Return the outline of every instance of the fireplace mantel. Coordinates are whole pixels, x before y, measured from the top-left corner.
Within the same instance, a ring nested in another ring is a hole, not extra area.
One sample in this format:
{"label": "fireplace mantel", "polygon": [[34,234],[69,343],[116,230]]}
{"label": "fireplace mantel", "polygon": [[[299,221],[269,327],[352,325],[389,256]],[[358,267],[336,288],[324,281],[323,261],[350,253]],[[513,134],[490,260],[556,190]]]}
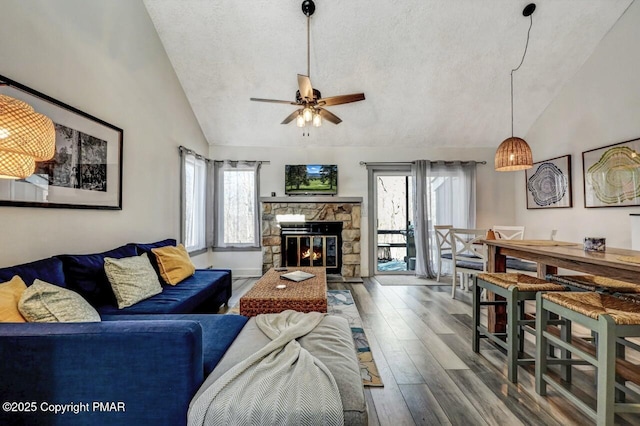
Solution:
{"label": "fireplace mantel", "polygon": [[363,203],[363,197],[349,197],[327,196],[281,196],[279,197],[260,197],[260,202],[267,203],[337,203]]}

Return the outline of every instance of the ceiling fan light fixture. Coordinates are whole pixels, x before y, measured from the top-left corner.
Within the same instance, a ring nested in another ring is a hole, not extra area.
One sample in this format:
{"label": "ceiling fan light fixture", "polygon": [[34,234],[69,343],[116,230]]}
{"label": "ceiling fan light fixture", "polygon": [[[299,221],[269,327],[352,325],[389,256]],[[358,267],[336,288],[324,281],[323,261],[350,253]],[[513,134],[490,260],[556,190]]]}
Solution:
{"label": "ceiling fan light fixture", "polygon": [[303,111],[303,115],[305,122],[311,122],[313,119],[314,115],[314,111],[309,107],[305,107]]}
{"label": "ceiling fan light fixture", "polygon": [[296,121],[296,123],[297,127],[301,127],[299,128],[305,127],[306,123],[306,121],[302,113],[301,113],[297,116]]}
{"label": "ceiling fan light fixture", "polygon": [[316,127],[320,127],[322,124],[322,117],[319,113],[315,113],[313,119],[313,126]]}
{"label": "ceiling fan light fixture", "polygon": [[304,0],[302,3],[302,10],[307,19],[307,75],[298,74],[298,89],[296,92],[296,100],[293,102],[281,100],[258,98],[249,98],[253,101],[295,105],[298,109],[287,116],[281,123],[284,125],[288,124],[295,120],[297,127],[305,127],[307,123],[319,128],[324,120],[336,125],[342,122],[340,118],[326,109],[327,106],[334,106],[366,100],[364,93],[356,93],[345,95],[334,96],[323,98],[319,90],[313,88],[310,79],[310,19],[315,10],[315,3],[311,0]]}

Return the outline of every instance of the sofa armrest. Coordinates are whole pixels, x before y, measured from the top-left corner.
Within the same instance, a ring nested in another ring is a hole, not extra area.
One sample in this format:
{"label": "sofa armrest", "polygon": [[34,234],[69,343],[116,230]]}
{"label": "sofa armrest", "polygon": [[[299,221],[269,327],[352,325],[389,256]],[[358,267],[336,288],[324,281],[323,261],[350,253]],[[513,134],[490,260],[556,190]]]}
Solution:
{"label": "sofa armrest", "polygon": [[[202,329],[199,323],[192,321],[155,321],[116,321],[96,323],[55,323],[0,324],[0,402],[36,402],[34,412],[26,412],[17,405],[17,411],[0,410],[0,424],[87,424],[178,425],[185,424],[189,402],[203,381],[203,362]],[[65,413],[52,413],[56,405],[67,408]]]}

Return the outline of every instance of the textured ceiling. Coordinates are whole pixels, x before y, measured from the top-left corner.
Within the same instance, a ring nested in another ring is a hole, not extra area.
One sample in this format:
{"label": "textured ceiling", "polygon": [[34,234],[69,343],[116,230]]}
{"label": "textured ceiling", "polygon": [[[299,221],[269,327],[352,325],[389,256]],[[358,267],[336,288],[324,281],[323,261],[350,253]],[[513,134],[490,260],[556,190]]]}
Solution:
{"label": "textured ceiling", "polygon": [[[527,0],[316,0],[316,12],[311,19],[311,82],[325,97],[364,91],[366,101],[327,108],[344,120],[338,127],[326,122],[320,129],[311,129],[311,136],[326,146],[373,146],[494,147],[510,135],[510,70],[519,64],[524,49],[530,20],[521,15]],[[301,0],[276,1],[198,0],[143,0],[206,137],[211,145],[266,146],[300,146],[302,131],[293,124],[278,124],[296,108],[288,105],[251,102],[250,97],[295,100],[298,73],[306,74],[306,19],[301,10]],[[534,14],[529,47],[523,66],[514,76],[515,135],[523,137],[566,82],[571,79],[633,0],[539,0]]]}

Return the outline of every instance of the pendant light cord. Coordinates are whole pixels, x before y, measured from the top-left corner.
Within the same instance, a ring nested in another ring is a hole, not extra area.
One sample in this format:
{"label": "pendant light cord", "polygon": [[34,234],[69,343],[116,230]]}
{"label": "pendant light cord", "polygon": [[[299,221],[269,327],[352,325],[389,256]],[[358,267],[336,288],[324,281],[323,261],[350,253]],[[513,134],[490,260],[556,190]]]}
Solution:
{"label": "pendant light cord", "polygon": [[523,55],[520,64],[516,68],[511,70],[511,120],[512,138],[514,135],[514,115],[513,110],[514,112],[513,101],[513,73],[519,70],[523,63],[527,52],[532,24],[533,20],[532,18],[532,14],[528,17],[530,17],[530,26],[528,30],[527,35],[526,43]]}
{"label": "pendant light cord", "polygon": [[310,16],[307,16],[307,77],[311,78],[310,77]]}

